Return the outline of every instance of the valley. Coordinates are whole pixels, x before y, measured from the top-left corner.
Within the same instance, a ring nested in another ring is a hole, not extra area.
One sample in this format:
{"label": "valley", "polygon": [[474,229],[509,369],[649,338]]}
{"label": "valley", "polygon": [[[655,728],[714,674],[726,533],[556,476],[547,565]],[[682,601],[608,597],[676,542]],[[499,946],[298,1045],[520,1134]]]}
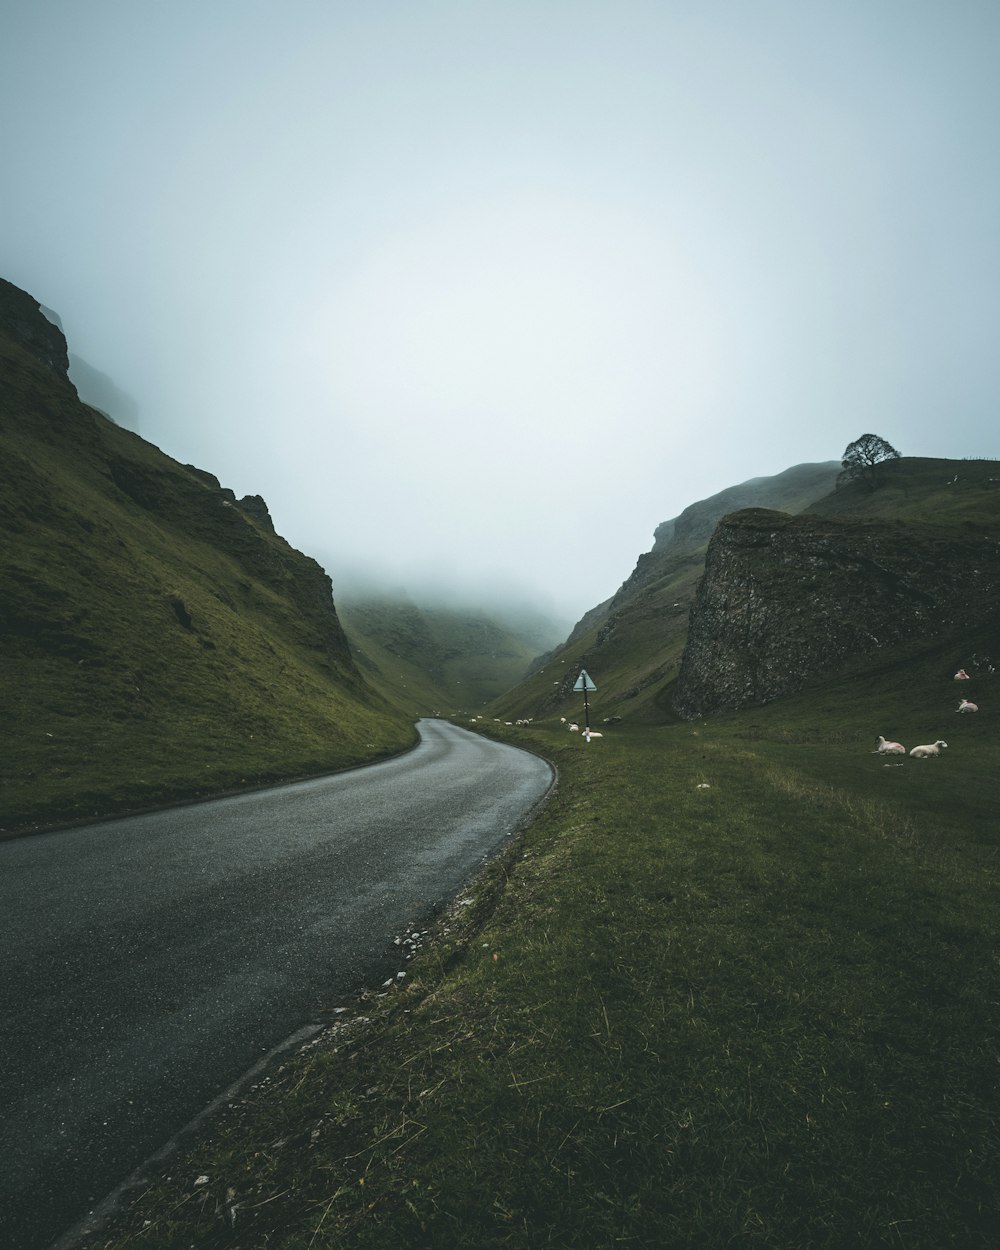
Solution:
{"label": "valley", "polygon": [[[987,1250],[996,1233],[1000,895],[996,776],[1000,775],[1000,463],[990,460],[893,457],[867,477],[843,480],[840,460],[800,465],[735,485],[663,521],[614,596],[590,609],[565,637],[540,615],[505,616],[492,605],[444,606],[383,587],[341,595],[325,569],[282,539],[261,496],[238,497],[206,469],[181,464],[80,401],[67,372],[66,342],[28,294],[0,286],[0,524],[4,525],[0,671],[5,689],[0,826],[8,836],[135,812],[398,757],[415,743],[418,716],[441,718],[547,760],[559,779],[543,811],[468,883],[434,923],[402,987],[354,984],[345,1015],[237,1094],[107,1223],[77,1242],[81,1250],[465,1246],[735,1246]],[[605,735],[589,744],[565,727],[583,713],[574,685],[582,667],[595,679],[590,722]],[[948,745],[935,759],[878,756],[877,738]]]}

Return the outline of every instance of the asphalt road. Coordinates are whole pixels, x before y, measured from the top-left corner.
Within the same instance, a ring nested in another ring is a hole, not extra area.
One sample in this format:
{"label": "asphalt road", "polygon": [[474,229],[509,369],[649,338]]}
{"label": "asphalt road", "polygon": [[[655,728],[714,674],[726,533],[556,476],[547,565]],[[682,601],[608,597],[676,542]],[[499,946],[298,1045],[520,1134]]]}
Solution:
{"label": "asphalt road", "polygon": [[417,750],[379,765],[261,792],[0,844],[0,1246],[26,1250],[46,1248],[230,1084],[284,1039],[364,986],[377,986],[395,968],[393,939],[449,898],[545,795],[553,775],[543,760],[439,721],[423,720]]}

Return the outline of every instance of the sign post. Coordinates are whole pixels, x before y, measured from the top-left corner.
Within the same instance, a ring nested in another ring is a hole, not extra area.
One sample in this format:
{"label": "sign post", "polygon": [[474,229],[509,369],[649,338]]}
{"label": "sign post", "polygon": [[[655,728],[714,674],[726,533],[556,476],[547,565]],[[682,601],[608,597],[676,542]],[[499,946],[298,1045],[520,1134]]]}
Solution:
{"label": "sign post", "polygon": [[574,686],[574,691],[582,691],[584,696],[585,718],[584,738],[588,744],[590,740],[589,707],[588,692],[598,689],[585,669],[582,669]]}

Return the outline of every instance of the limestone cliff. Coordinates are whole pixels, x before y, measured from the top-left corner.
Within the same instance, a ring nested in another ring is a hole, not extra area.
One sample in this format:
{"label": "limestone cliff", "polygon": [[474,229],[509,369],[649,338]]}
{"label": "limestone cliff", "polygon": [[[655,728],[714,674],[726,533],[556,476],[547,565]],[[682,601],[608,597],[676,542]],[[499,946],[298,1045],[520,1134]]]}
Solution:
{"label": "limestone cliff", "polygon": [[970,526],[789,515],[752,508],[722,518],[709,544],[704,574],[691,612],[688,639],[673,697],[674,708],[689,719],[715,711],[763,703],[798,690],[865,658],[960,635],[994,616],[1000,608],[1000,541]]}

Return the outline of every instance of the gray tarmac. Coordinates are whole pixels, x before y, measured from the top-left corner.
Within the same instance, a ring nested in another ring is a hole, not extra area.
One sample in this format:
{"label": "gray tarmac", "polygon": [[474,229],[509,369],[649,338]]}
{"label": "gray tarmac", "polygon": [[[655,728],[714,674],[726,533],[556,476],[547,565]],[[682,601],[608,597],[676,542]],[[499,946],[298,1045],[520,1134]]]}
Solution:
{"label": "gray tarmac", "polygon": [[417,750],[375,766],[263,791],[0,844],[0,1246],[7,1250],[43,1250],[277,1044],[367,986],[376,986],[400,965],[392,939],[445,904],[541,801],[553,780],[550,766],[528,753],[487,740],[441,721],[422,720]]}

